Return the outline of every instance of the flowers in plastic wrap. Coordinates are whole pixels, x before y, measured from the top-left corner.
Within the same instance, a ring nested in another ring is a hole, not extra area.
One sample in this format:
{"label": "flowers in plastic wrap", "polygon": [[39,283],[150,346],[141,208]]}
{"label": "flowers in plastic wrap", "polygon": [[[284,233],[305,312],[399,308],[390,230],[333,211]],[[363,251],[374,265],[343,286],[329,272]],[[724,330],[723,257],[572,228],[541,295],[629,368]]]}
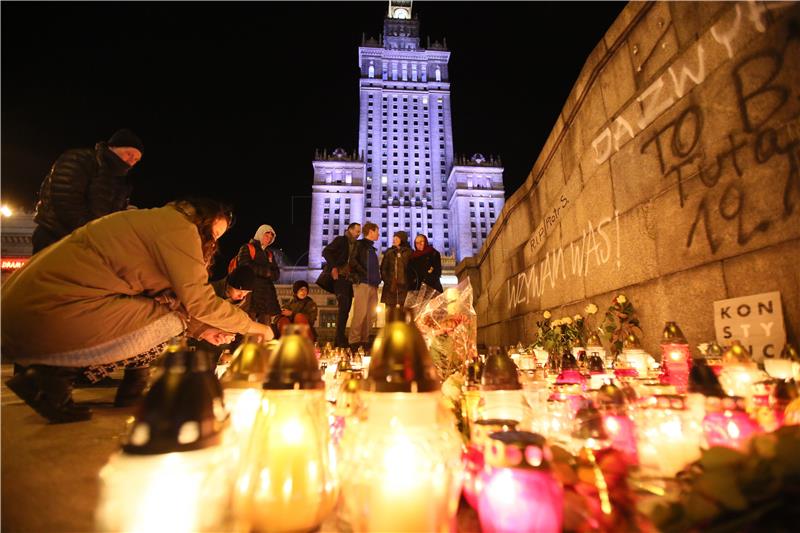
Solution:
{"label": "flowers in plastic wrap", "polygon": [[446,289],[444,293],[439,294],[425,301],[420,300],[427,297],[427,293],[420,290],[414,299],[407,299],[406,307],[416,311],[415,322],[427,344],[440,379],[445,382],[452,374],[462,371],[466,360],[474,358],[477,354],[477,317],[472,304],[472,289],[469,279],[464,279],[455,287]]}

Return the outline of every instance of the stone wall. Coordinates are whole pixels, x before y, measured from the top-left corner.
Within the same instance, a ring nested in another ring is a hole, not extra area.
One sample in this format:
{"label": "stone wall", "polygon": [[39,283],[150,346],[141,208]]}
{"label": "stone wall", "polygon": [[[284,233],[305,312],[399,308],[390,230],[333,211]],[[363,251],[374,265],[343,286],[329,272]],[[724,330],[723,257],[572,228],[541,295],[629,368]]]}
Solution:
{"label": "stone wall", "polygon": [[663,321],[677,320],[692,345],[715,337],[712,301],[770,291],[781,291],[788,337],[796,339],[800,318],[800,6],[795,3],[731,3],[660,2],[629,4],[590,55],[525,184],[510,198],[478,256],[461,263],[457,271],[479,285],[475,305],[479,318],[479,342],[499,345],[532,340],[543,309],[551,309],[555,317],[580,313],[590,301],[605,309],[616,294],[623,293],[633,301],[643,324],[645,348],[656,352]]}

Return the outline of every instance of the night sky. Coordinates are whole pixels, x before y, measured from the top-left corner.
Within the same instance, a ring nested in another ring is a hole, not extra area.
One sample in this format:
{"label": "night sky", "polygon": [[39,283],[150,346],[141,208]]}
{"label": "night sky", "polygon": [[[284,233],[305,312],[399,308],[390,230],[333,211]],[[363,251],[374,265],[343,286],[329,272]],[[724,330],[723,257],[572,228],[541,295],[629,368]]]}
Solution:
{"label": "night sky", "polygon": [[[75,3],[3,2],[2,7],[2,202],[32,210],[41,181],[54,160],[64,149],[91,146],[123,126],[135,130],[145,143],[144,159],[131,172],[135,186],[131,202],[140,207],[157,207],[181,195],[208,195],[233,203],[239,222],[223,239],[218,271],[261,222],[272,224],[290,261],[306,262],[314,149],[357,148],[358,120],[358,82],[357,49],[364,34],[378,38],[389,2],[260,3],[206,2]],[[543,3],[419,2],[412,6],[421,23],[422,45],[445,37],[449,51],[454,145],[457,154],[497,154],[503,159],[507,197],[525,181],[589,53],[624,7],[624,3],[580,2]]]}

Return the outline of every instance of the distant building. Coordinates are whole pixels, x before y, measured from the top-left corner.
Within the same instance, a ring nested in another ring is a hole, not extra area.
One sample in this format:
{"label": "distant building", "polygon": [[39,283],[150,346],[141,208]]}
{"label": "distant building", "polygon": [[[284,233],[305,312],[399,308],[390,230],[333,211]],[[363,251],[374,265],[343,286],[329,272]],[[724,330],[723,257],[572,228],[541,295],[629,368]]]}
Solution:
{"label": "distant building", "polygon": [[412,2],[391,0],[383,31],[378,40],[366,39],[358,49],[359,67],[361,72],[358,153],[350,154],[341,149],[318,153],[313,162],[314,174],[309,255],[309,269],[319,269],[322,263],[321,250],[353,222],[375,221],[382,229],[378,246],[383,250],[390,247],[394,231],[406,230],[411,238],[422,232],[442,254],[460,260],[477,252],[505,203],[501,161],[477,155],[454,166],[454,159],[448,63],[450,55],[445,44],[433,43],[424,48],[420,46],[419,21],[412,17]]}
{"label": "distant building", "polygon": [[1,267],[0,279],[4,281],[6,277],[26,263],[32,254],[32,233],[36,226],[33,220],[34,213],[21,213],[8,216],[2,216],[0,224],[0,259]]}

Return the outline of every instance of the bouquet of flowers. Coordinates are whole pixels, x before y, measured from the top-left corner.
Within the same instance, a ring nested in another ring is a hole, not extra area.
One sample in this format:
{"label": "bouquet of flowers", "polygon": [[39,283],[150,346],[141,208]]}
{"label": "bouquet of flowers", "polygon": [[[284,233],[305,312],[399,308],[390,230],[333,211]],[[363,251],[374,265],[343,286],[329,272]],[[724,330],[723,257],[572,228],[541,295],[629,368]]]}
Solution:
{"label": "bouquet of flowers", "polygon": [[537,338],[535,346],[539,346],[551,353],[560,355],[563,351],[568,350],[573,346],[581,345],[585,339],[584,319],[579,313],[573,317],[567,316],[551,321],[552,313],[547,310],[543,312],[544,321],[537,322]]}
{"label": "bouquet of flowers", "polygon": [[601,326],[601,330],[610,342],[611,351],[615,355],[621,353],[624,339],[631,334],[635,334],[641,336],[642,332],[640,326],[639,320],[636,315],[632,302],[627,299],[625,295],[621,294],[612,299],[612,303],[606,311],[604,320]]}
{"label": "bouquet of flowers", "polygon": [[451,375],[462,371],[465,360],[470,360],[477,356],[477,317],[472,304],[472,289],[468,278],[453,287],[417,306],[415,322],[427,344],[441,380],[445,382]]}

